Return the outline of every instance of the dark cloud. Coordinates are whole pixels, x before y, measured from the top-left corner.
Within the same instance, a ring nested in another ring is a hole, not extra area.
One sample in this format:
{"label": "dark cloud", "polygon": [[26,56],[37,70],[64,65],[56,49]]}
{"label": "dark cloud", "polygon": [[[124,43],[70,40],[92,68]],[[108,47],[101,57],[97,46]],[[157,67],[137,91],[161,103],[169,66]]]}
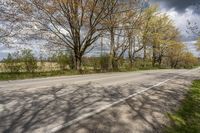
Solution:
{"label": "dark cloud", "polygon": [[197,3],[200,3],[200,0],[149,0],[154,3],[158,2],[163,6],[166,8],[170,9],[171,8],[175,8],[176,11],[180,13],[184,13],[187,8],[193,8],[195,12],[199,12],[199,10],[195,9],[196,8],[192,6],[199,4]]}

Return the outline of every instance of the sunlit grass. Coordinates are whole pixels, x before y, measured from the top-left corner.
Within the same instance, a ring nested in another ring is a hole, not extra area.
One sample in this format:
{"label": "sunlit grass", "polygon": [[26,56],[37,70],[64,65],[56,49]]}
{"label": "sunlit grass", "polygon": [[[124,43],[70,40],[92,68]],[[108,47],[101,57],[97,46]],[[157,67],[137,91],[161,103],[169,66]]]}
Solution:
{"label": "sunlit grass", "polygon": [[194,81],[192,86],[187,95],[186,98],[183,103],[181,107],[177,113],[173,114],[169,114],[169,118],[171,119],[172,123],[171,127],[169,127],[166,129],[166,133],[200,133],[200,80],[195,80],[197,81]]}
{"label": "sunlit grass", "polygon": [[60,76],[69,75],[73,75],[80,74],[76,71],[50,71],[48,72],[37,72],[31,73],[27,72],[11,73],[0,73],[0,80],[10,80],[25,79],[36,78],[43,77],[47,77]]}

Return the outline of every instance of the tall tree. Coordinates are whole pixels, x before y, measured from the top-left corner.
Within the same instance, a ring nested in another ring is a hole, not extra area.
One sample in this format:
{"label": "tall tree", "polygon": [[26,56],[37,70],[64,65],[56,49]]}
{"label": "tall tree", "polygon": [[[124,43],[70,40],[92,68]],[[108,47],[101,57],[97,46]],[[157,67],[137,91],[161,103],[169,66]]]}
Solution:
{"label": "tall tree", "polygon": [[178,30],[174,27],[172,22],[166,14],[160,14],[158,15],[154,15],[153,18],[149,23],[150,29],[147,34],[148,37],[152,48],[152,64],[154,67],[156,63],[160,63],[158,64],[161,65],[162,61],[163,56],[164,58],[164,53],[166,50],[166,49],[172,40],[176,41],[177,39],[178,41],[179,34]]}
{"label": "tall tree", "polygon": [[111,13],[113,9],[116,5],[117,0],[14,0],[23,14],[25,14],[28,19],[36,24],[39,31],[45,33],[45,37],[49,36],[48,37],[49,44],[54,47],[62,47],[70,49],[73,53],[74,63],[76,70],[81,70],[82,64],[82,58],[85,53],[90,50],[93,44],[101,35],[104,29],[102,23],[105,18]]}
{"label": "tall tree", "polygon": [[[128,47],[127,40],[127,33],[126,33],[128,29],[132,29],[136,28],[136,20],[131,22],[129,21],[134,19],[137,17],[138,13],[141,9],[140,5],[141,1],[135,0],[129,0],[127,1],[119,1],[113,9],[111,13],[107,16],[105,22],[104,20],[104,24],[106,32],[107,33],[109,34],[110,44],[110,69],[117,69],[118,60],[126,51]],[[119,41],[119,40],[123,40],[124,41]],[[129,37],[131,36],[130,34]],[[126,36],[126,40],[125,38]]]}
{"label": "tall tree", "polygon": [[[127,18],[129,18],[127,22],[126,21],[126,25],[129,25],[127,26],[129,27],[124,29],[125,35],[127,39],[128,49],[128,54],[130,66],[132,69],[133,62],[135,59],[135,57],[136,53],[140,52],[144,47],[143,43],[141,43],[141,29],[143,26],[142,21],[143,23],[142,14],[144,12],[141,8],[141,10],[137,10],[127,13]],[[131,17],[129,16],[130,14],[131,16]]]}
{"label": "tall tree", "polygon": [[142,24],[141,31],[142,37],[142,41],[144,49],[143,55],[143,59],[146,60],[147,56],[147,46],[148,48],[150,37],[149,39],[148,33],[151,29],[149,28],[151,28],[150,23],[154,20],[152,20],[157,13],[156,14],[157,8],[157,7],[152,6],[148,8],[143,11],[142,18],[143,23]]}

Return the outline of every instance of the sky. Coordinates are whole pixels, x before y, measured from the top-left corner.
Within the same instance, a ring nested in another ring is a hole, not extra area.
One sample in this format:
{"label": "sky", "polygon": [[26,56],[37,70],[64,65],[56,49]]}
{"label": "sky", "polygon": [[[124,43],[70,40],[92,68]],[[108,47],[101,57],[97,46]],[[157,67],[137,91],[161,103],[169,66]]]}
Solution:
{"label": "sky", "polygon": [[198,3],[200,4],[200,0],[149,0],[151,4],[155,4],[159,5],[161,12],[164,12],[168,14],[170,18],[174,21],[174,23],[181,33],[182,37],[182,41],[187,45],[188,49],[196,55],[196,56],[200,56],[200,53],[196,51],[196,49],[194,45],[194,42],[195,44],[197,39],[196,35],[192,34],[188,28],[188,21],[195,22],[200,22],[200,9],[196,8]]}
{"label": "sky", "polygon": [[[187,23],[188,20],[192,22],[200,22],[200,9],[198,10],[196,9],[194,5],[197,3],[200,3],[200,0],[150,0],[148,1],[152,4],[157,4],[159,7],[160,11],[168,14],[170,18],[174,21],[174,23],[177,27],[181,33],[182,37],[182,41],[185,43],[189,50],[195,54],[196,56],[200,56],[200,53],[195,50],[196,49],[194,45],[193,45],[196,41],[196,36],[192,34],[193,33],[188,34]],[[4,47],[1,47],[0,45],[0,60],[7,55],[8,51],[9,52],[11,51],[9,50]]]}
{"label": "sky", "polygon": [[[200,20],[200,9],[197,9],[195,5],[200,4],[200,1],[198,0],[148,0],[153,4],[157,4],[160,6],[160,10],[163,12],[166,12],[174,21],[176,25],[181,31],[185,38],[184,39],[188,41],[188,40],[192,40],[191,41],[195,39],[192,35],[188,35],[186,32],[188,30],[187,27],[187,21],[198,22],[196,21]],[[188,37],[189,36],[189,39]]]}

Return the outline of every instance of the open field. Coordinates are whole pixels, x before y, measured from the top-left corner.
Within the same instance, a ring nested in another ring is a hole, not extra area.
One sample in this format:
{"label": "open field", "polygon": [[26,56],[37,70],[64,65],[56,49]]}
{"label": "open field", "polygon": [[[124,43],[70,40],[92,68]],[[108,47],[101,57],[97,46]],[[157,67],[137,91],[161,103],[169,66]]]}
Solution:
{"label": "open field", "polygon": [[26,72],[23,70],[22,70],[19,72],[11,72],[7,71],[4,67],[4,64],[2,63],[0,63],[0,80],[12,80],[23,79],[27,79],[39,77],[49,77],[54,76],[71,75],[77,74],[79,73],[72,70],[62,71],[61,71],[58,64],[57,63],[45,62],[44,63],[38,62],[37,65],[38,67],[36,71],[32,73],[30,72]]}
{"label": "open field", "polygon": [[[60,70],[59,65],[57,63],[51,62],[46,62],[40,63],[42,62],[37,62],[37,65],[38,67],[36,71],[39,72],[45,72],[52,71],[56,71]],[[4,66],[4,63],[0,63],[0,72],[7,72],[7,71]],[[25,70],[21,70],[22,72]]]}

